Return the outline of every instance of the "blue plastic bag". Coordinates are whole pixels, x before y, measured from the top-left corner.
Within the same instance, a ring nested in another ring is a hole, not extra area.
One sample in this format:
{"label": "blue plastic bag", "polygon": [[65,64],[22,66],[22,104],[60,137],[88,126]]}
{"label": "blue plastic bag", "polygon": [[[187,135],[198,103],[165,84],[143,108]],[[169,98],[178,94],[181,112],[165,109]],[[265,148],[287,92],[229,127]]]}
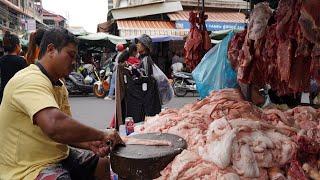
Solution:
{"label": "blue plastic bag", "polygon": [[237,80],[237,74],[233,69],[231,65],[227,56],[228,45],[231,39],[234,35],[234,32],[229,32],[227,36],[218,44],[209,51],[207,53],[192,73],[192,75],[196,83],[197,89],[199,93],[201,98],[205,98],[213,90],[217,90],[227,88],[234,88],[238,87]]}

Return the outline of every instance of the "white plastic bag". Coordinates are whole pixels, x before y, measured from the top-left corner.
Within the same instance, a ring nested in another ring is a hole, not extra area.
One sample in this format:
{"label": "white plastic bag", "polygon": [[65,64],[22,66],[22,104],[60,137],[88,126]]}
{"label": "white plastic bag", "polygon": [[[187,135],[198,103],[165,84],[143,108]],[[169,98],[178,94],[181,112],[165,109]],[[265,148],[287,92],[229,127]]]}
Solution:
{"label": "white plastic bag", "polygon": [[183,68],[183,64],[179,62],[177,63],[172,64],[172,66],[171,67],[174,73],[177,72],[181,72]]}
{"label": "white plastic bag", "polygon": [[160,97],[162,104],[163,105],[169,103],[173,96],[174,92],[172,87],[169,82],[168,78],[166,76],[156,64],[154,64],[152,65],[153,69],[153,77],[156,79],[158,87]]}

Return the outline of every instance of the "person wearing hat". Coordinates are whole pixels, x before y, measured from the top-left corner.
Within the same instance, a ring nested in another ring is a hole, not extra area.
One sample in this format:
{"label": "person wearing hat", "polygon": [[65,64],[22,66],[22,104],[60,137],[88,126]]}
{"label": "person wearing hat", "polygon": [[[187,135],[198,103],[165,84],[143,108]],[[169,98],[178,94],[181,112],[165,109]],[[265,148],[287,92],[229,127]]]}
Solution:
{"label": "person wearing hat", "polygon": [[152,69],[153,62],[151,57],[150,54],[152,50],[152,40],[148,35],[144,34],[139,37],[135,39],[135,42],[137,46],[138,53],[140,54],[140,58],[142,63],[141,64],[142,68],[144,69],[147,76],[151,76],[153,74]]}
{"label": "person wearing hat", "polygon": [[126,100],[125,98],[126,106],[126,117],[133,117],[135,123],[144,121],[145,116],[153,116],[161,112],[161,104],[159,92],[156,80],[153,76],[153,65],[154,63],[151,58],[150,54],[152,50],[152,39],[148,35],[144,34],[134,40],[137,47],[137,50],[140,56],[139,55],[140,62],[140,66],[139,70],[143,73],[143,76],[136,78],[128,76],[126,86]]}

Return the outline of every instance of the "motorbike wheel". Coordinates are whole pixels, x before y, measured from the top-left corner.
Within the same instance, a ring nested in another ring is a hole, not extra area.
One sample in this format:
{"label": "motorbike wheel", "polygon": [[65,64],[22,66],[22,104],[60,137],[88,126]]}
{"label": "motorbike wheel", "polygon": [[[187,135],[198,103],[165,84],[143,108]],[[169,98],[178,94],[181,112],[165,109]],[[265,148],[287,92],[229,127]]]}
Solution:
{"label": "motorbike wheel", "polygon": [[93,86],[93,91],[94,95],[98,98],[104,98],[105,97],[107,92],[105,91],[103,90],[105,89],[99,89],[99,87],[97,84]]}
{"label": "motorbike wheel", "polygon": [[70,95],[71,94],[75,91],[75,84],[69,79],[65,79],[65,84],[67,89]]}
{"label": "motorbike wheel", "polygon": [[186,83],[181,80],[175,80],[173,84],[173,86],[174,94],[178,97],[182,97],[186,96],[187,92],[188,92],[186,88]]}

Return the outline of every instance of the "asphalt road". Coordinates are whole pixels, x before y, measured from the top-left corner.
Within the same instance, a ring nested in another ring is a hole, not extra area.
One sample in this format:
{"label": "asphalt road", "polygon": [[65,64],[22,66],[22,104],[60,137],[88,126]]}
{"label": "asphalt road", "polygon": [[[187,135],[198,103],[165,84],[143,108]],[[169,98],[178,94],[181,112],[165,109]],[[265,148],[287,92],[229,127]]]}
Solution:
{"label": "asphalt road", "polygon": [[[96,128],[103,129],[107,127],[114,114],[115,110],[115,101],[110,101],[102,99],[98,99],[98,98],[91,96],[87,96],[89,97],[70,97],[69,99],[71,106],[72,113],[74,118],[85,124]],[[190,94],[186,96],[188,97],[184,97],[178,98],[179,97],[174,97],[169,104],[165,105],[165,107],[174,108],[180,108],[186,104],[189,103],[196,101],[197,97],[192,94]]]}

